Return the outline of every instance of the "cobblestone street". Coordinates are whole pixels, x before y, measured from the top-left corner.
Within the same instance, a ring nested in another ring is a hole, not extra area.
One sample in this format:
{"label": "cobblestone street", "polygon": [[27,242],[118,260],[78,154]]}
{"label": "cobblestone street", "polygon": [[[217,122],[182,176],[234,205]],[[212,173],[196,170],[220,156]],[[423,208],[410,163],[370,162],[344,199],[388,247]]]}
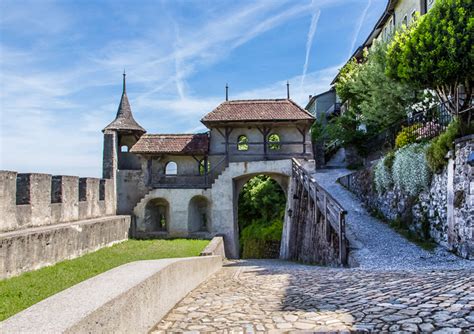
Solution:
{"label": "cobblestone street", "polygon": [[454,333],[474,331],[474,287],[472,270],[402,271],[383,271],[352,269],[338,269],[310,266],[269,260],[230,262],[220,271],[182,300],[154,329],[154,333],[169,331],[214,331],[238,333],[246,332],[323,331],[392,331]]}

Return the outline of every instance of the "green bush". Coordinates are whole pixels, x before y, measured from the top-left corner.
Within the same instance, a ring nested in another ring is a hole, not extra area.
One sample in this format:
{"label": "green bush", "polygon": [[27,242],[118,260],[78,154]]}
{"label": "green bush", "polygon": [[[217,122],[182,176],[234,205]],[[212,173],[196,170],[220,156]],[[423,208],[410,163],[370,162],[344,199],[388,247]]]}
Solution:
{"label": "green bush", "polygon": [[242,258],[264,258],[268,253],[269,247],[280,242],[283,228],[283,220],[277,219],[269,223],[262,221],[255,221],[242,230],[240,240],[242,247]]}
{"label": "green bush", "polygon": [[380,194],[387,190],[389,190],[393,185],[392,171],[392,167],[395,156],[393,152],[390,152],[376,164],[374,171],[374,181],[377,192]]}
{"label": "green bush", "polygon": [[431,175],[426,159],[426,145],[420,144],[412,144],[399,149],[395,154],[392,170],[392,176],[395,186],[408,195],[415,196],[420,192],[428,187],[430,183]]}
{"label": "green bush", "polygon": [[401,148],[407,145],[415,143],[417,140],[417,136],[416,130],[420,129],[422,125],[418,124],[417,124],[412,125],[407,127],[403,127],[402,129],[397,135],[395,142],[396,148]]}
{"label": "green bush", "polygon": [[432,172],[436,173],[440,172],[447,163],[446,155],[453,147],[454,140],[459,136],[460,132],[460,125],[459,120],[455,119],[448,127],[444,133],[433,139],[426,152],[426,158],[429,166]]}

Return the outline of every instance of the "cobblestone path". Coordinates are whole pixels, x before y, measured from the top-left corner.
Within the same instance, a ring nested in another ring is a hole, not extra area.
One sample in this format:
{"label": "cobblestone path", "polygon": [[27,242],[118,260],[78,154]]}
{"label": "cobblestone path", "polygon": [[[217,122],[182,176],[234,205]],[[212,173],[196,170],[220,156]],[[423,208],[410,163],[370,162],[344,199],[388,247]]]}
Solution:
{"label": "cobblestone path", "polygon": [[228,263],[223,269],[183,299],[154,329],[154,333],[169,332],[203,331],[236,333],[301,331],[308,332],[343,331],[379,332],[386,331],[455,333],[464,332],[474,332],[474,287],[472,270],[379,271],[375,270],[325,268],[278,261],[267,260],[263,261],[237,261]]}
{"label": "cobblestone path", "polygon": [[424,269],[474,269],[474,261],[465,260],[454,255],[441,247],[437,248],[433,253],[422,249],[415,244],[410,242],[397,233],[386,224],[370,215],[355,195],[336,182],[337,178],[352,173],[345,169],[327,169],[319,170],[313,174],[317,182],[337,199],[348,212],[346,220],[346,233],[350,243],[350,257],[363,269],[411,270]]}

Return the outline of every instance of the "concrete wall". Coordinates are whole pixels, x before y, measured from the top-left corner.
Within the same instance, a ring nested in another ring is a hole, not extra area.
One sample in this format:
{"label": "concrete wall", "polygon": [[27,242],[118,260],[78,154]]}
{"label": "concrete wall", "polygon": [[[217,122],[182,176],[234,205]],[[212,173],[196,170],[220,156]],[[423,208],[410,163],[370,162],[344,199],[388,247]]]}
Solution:
{"label": "concrete wall", "polygon": [[111,215],[115,214],[115,193],[113,180],[90,178],[80,178],[72,176],[56,176],[34,173],[20,174],[10,171],[0,171],[0,232],[12,231],[22,229],[56,224]]}
{"label": "concrete wall", "polygon": [[33,333],[37,332],[58,333],[147,333],[183,298],[205,280],[220,269],[222,265],[222,258],[218,256],[199,257],[178,259],[169,259],[133,262],[113,269],[76,285],[41,302],[0,323],[0,333]]}
{"label": "concrete wall", "polygon": [[108,217],[69,223],[38,227],[0,234],[0,279],[18,275],[24,272],[37,269],[63,260],[77,257],[85,253],[90,252],[111,244],[128,239],[130,224],[130,216],[113,216]]}
{"label": "concrete wall", "polygon": [[117,214],[131,214],[134,207],[141,198],[148,192],[149,188],[147,184],[148,178],[146,168],[141,170],[121,170],[117,171]]}
{"label": "concrete wall", "polygon": [[223,237],[219,236],[213,238],[206,248],[201,252],[200,256],[211,256],[216,255],[221,256],[223,260],[224,259],[226,258],[224,241]]}

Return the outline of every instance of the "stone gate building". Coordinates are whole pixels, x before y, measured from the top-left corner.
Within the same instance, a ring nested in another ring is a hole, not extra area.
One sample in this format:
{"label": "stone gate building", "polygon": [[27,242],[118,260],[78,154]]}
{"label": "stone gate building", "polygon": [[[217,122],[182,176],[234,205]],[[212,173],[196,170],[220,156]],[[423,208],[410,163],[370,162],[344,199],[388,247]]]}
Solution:
{"label": "stone gate building", "polygon": [[271,176],[288,192],[291,172],[291,159],[313,160],[309,130],[315,118],[290,99],[270,99],[225,101],[200,120],[209,129],[207,133],[191,134],[150,134],[134,120],[127,95],[124,74],[123,91],[116,118],[104,128],[103,177],[112,179],[117,193],[117,213],[122,214],[131,214],[134,220],[134,235],[140,237],[210,237],[224,234],[228,257],[238,257],[238,236],[237,205],[239,193],[244,184],[253,176],[263,174]]}

